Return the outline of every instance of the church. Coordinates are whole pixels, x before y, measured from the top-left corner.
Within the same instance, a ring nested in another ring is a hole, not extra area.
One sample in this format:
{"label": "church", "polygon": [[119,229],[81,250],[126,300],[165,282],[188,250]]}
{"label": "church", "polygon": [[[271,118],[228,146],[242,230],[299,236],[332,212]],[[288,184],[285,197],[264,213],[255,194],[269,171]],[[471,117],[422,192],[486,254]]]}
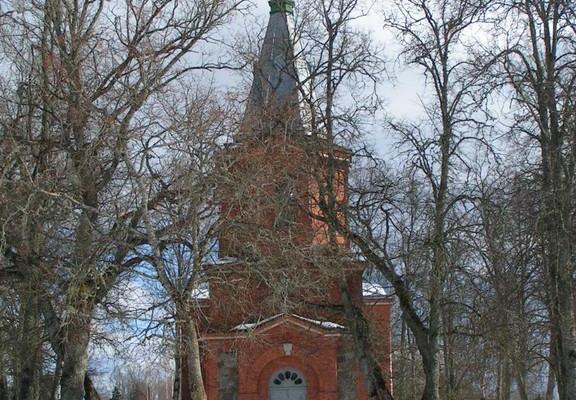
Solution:
{"label": "church", "polygon": [[[347,293],[352,302],[368,317],[378,352],[378,362],[387,379],[388,390],[392,391],[392,378],[390,317],[392,301],[380,287],[362,282],[366,263],[351,256],[350,244],[345,237],[331,231],[323,218],[317,199],[321,195],[317,177],[329,178],[337,205],[347,203],[347,183],[351,152],[328,138],[311,134],[302,98],[307,89],[299,80],[304,70],[298,59],[298,44],[293,34],[293,0],[270,0],[270,17],[258,60],[254,66],[254,76],[242,126],[233,143],[227,146],[221,158],[231,182],[219,190],[220,215],[222,226],[219,236],[219,259],[205,266],[210,296],[199,300],[201,359],[202,372],[208,400],[364,400],[368,398],[366,385],[353,348],[353,343],[342,308],[342,293]],[[342,223],[346,224],[345,217],[339,216]]]}

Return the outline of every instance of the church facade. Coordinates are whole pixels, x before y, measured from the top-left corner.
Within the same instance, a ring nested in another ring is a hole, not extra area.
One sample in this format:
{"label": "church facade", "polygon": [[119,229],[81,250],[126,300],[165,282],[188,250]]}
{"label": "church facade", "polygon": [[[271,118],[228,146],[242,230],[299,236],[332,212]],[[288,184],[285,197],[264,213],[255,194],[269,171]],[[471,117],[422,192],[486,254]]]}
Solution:
{"label": "church facade", "polygon": [[327,223],[317,216],[322,214],[317,200],[320,195],[318,177],[330,176],[336,202],[343,205],[347,200],[347,180],[351,154],[348,150],[307,132],[305,112],[302,108],[297,47],[292,30],[292,0],[275,0],[270,2],[270,18],[259,59],[254,68],[254,79],[242,128],[235,141],[222,153],[222,162],[230,178],[230,183],[220,190],[220,217],[223,221],[219,242],[219,260],[205,267],[209,288],[209,297],[199,301],[202,372],[208,400],[364,400],[368,398],[365,381],[353,348],[353,342],[342,307],[343,292],[369,318],[381,369],[388,379],[388,389],[392,391],[391,338],[390,327],[391,299],[380,290],[362,282],[365,263],[350,256],[350,245],[344,237],[330,231]]}

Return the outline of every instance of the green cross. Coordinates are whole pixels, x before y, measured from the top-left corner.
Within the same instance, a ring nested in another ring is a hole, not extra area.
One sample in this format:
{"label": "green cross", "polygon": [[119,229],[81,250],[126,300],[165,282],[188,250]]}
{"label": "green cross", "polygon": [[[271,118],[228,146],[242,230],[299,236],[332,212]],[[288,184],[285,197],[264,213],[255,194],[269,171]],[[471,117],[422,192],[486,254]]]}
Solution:
{"label": "green cross", "polygon": [[270,2],[269,0],[270,10],[271,8],[270,14],[273,14],[279,12],[289,13],[292,14],[293,12],[294,5],[294,1],[292,0],[271,0]]}

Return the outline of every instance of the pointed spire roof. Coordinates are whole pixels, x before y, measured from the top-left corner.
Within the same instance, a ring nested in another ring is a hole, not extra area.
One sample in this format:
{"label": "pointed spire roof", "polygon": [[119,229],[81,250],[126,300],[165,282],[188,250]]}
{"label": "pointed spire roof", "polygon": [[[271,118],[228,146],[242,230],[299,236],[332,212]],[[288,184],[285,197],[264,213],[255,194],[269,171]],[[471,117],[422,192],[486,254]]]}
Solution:
{"label": "pointed spire roof", "polygon": [[300,109],[299,80],[299,70],[296,58],[298,54],[294,31],[293,14],[294,0],[271,0],[269,21],[259,57],[254,66],[254,75],[243,124],[243,131],[248,132],[260,131],[260,133],[265,135],[269,132],[280,128],[294,132],[302,129],[302,118]]}

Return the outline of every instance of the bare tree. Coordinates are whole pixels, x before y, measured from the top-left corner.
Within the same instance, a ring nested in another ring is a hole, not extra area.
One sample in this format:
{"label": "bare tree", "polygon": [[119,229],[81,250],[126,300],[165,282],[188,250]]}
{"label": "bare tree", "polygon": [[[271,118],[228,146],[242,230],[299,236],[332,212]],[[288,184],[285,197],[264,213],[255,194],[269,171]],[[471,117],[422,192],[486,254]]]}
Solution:
{"label": "bare tree", "polygon": [[546,364],[547,336],[545,327],[546,310],[541,281],[541,258],[539,257],[535,221],[527,216],[534,214],[537,207],[537,192],[529,175],[521,175],[511,167],[509,172],[499,172],[496,168],[478,183],[478,193],[474,196],[478,213],[471,218],[478,218],[478,232],[474,229],[469,230],[469,240],[476,249],[482,267],[470,271],[477,299],[473,302],[476,319],[477,331],[482,333],[482,341],[494,348],[498,369],[495,374],[497,378],[497,398],[511,399],[513,386],[522,399],[528,399],[534,390],[531,386],[532,376],[538,376]]}
{"label": "bare tree", "polygon": [[[574,99],[576,76],[574,52],[575,45],[574,14],[574,3],[569,1],[525,1],[520,3],[504,2],[496,7],[498,25],[494,30],[506,40],[498,49],[502,55],[497,77],[499,82],[511,89],[513,94],[515,122],[512,132],[527,138],[529,145],[524,147],[538,158],[537,188],[540,198],[538,209],[538,231],[546,280],[546,291],[550,322],[552,363],[555,374],[560,399],[573,399],[576,395],[576,323],[574,313],[574,209],[575,172]],[[534,146],[532,152],[528,146]]]}
{"label": "bare tree", "polygon": [[[424,101],[425,119],[419,124],[390,122],[388,128],[400,137],[400,148],[405,150],[410,168],[406,175],[415,182],[426,199],[420,207],[422,214],[414,237],[405,237],[414,244],[409,253],[395,254],[392,245],[394,238],[403,235],[403,209],[393,213],[398,199],[398,189],[393,190],[389,179],[373,170],[384,167],[381,163],[370,166],[366,176],[368,186],[359,186],[347,213],[353,228],[347,229],[332,211],[331,223],[348,237],[391,284],[398,299],[403,318],[413,334],[419,351],[426,380],[422,399],[436,399],[440,397],[440,356],[443,333],[443,311],[448,300],[446,286],[456,258],[455,248],[459,206],[465,198],[465,182],[460,179],[455,168],[458,163],[465,165],[462,148],[472,139],[481,140],[485,119],[478,115],[483,100],[479,73],[472,73],[471,60],[457,50],[463,46],[463,35],[481,20],[484,3],[420,2],[395,2],[394,11],[386,16],[386,24],[396,32],[403,47],[402,55],[407,62],[420,68],[430,83],[430,101]],[[409,260],[409,256],[423,275],[419,281],[410,280],[404,268]],[[324,204],[327,210],[333,208],[328,204]]]}
{"label": "bare tree", "polygon": [[[370,399],[392,399],[389,385],[391,377],[386,374],[381,363],[384,358],[377,350],[383,346],[377,337],[365,309],[350,289],[350,280],[356,279],[353,270],[366,268],[362,263],[352,266],[347,239],[327,221],[347,226],[346,211],[348,170],[352,151],[343,146],[354,144],[363,131],[362,125],[380,106],[377,89],[385,70],[384,61],[369,34],[353,27],[354,22],[366,16],[374,2],[354,0],[335,2],[321,0],[305,2],[299,8],[296,33],[301,42],[302,51],[294,56],[305,59],[307,68],[300,71],[299,82],[304,129],[314,139],[302,141],[309,161],[303,167],[311,175],[312,189],[307,192],[307,203],[300,205],[300,209],[305,209],[311,217],[319,222],[317,229],[325,249],[321,251],[312,249],[312,253],[306,256],[315,267],[319,268],[327,283],[335,286],[339,296],[338,307],[349,328],[356,358],[363,374]],[[315,301],[308,298],[308,305]]]}
{"label": "bare tree", "polygon": [[[146,243],[148,237],[144,227],[143,214],[154,210],[172,192],[152,177],[147,181],[148,202],[137,202],[134,194],[140,192],[129,171],[128,161],[153,151],[155,121],[146,118],[145,109],[150,108],[156,94],[170,89],[173,82],[191,71],[222,67],[191,55],[194,51],[202,52],[201,46],[230,15],[244,5],[245,1],[125,1],[112,6],[104,1],[82,1],[48,0],[42,3],[8,3],[7,8],[14,10],[3,25],[2,51],[9,68],[19,72],[2,78],[2,193],[13,193],[9,198],[3,197],[0,206],[2,222],[2,252],[7,262],[2,272],[33,282],[50,342],[62,365],[61,398],[78,400],[83,397],[92,317],[95,307],[106,295],[120,274],[141,261],[133,249]],[[163,236],[185,221],[156,227],[158,236]],[[146,175],[147,171],[137,164],[138,177]]]}
{"label": "bare tree", "polygon": [[[148,166],[148,176],[156,176],[161,186],[171,188],[171,195],[159,203],[160,214],[150,213],[146,209],[143,216],[151,248],[137,249],[139,256],[153,267],[158,280],[174,308],[175,355],[176,363],[174,397],[180,396],[182,389],[189,392],[183,396],[195,400],[204,400],[206,396],[201,370],[201,358],[198,332],[202,317],[198,302],[208,296],[205,265],[215,254],[220,225],[226,221],[225,215],[218,215],[219,205],[215,196],[215,190],[222,177],[218,172],[221,166],[217,157],[231,130],[228,115],[230,111],[216,101],[216,92],[212,89],[201,90],[187,89],[185,93],[163,100],[164,118],[155,116],[155,120],[163,125],[165,131],[160,135],[163,145],[155,150],[160,157],[154,161],[150,155],[143,152],[136,164]],[[129,172],[138,182],[142,204],[148,202],[148,186],[137,171],[132,161],[125,161],[131,166]],[[157,236],[157,227],[167,225],[180,226],[168,235]],[[185,379],[180,380],[183,370],[187,373]]]}

